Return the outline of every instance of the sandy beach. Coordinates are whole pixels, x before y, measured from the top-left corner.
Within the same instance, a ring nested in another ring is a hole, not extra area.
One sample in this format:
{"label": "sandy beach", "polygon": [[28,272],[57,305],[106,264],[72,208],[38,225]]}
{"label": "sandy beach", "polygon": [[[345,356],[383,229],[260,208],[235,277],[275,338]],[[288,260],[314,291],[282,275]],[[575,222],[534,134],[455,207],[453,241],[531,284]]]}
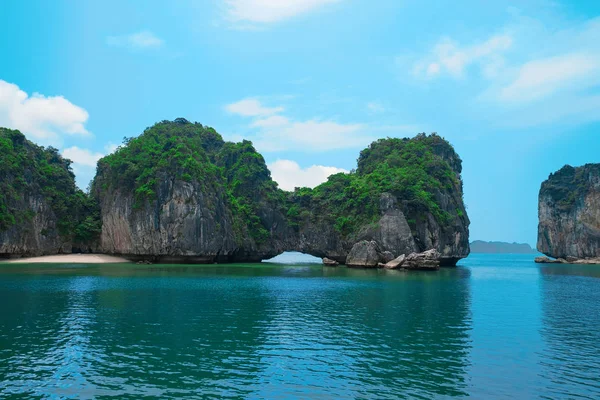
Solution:
{"label": "sandy beach", "polygon": [[92,264],[119,263],[129,263],[130,261],[120,257],[97,254],[60,254],[58,255],[54,255],[35,257],[24,258],[5,260],[9,263],[69,263]]}

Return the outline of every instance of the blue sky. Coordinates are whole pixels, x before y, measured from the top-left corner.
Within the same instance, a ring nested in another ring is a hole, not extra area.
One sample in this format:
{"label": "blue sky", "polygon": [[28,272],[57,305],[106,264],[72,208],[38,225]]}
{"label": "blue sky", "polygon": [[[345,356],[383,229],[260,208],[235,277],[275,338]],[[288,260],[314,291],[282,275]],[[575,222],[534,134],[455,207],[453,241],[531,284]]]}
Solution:
{"label": "blue sky", "polygon": [[0,125],[19,129],[35,142],[56,147],[73,160],[79,184],[84,188],[94,173],[95,160],[113,150],[125,136],[135,136],[157,121],[182,117],[214,127],[228,140],[250,139],[263,154],[282,188],[318,184],[330,173],[354,168],[359,151],[376,138],[413,136],[419,132],[438,132],[452,143],[463,159],[465,196],[471,222],[471,239],[517,241],[535,244],[537,228],[537,195],[541,182],[561,166],[600,162],[600,1],[529,1],[297,0],[112,1],[23,1],[1,4],[0,49],[4,57],[0,65]]}

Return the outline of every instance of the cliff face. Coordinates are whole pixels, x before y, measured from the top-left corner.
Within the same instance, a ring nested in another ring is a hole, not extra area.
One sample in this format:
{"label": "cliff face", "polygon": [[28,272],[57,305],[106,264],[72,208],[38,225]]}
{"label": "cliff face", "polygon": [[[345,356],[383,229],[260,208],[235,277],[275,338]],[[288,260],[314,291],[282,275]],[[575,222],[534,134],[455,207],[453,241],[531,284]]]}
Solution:
{"label": "cliff face", "polygon": [[273,257],[289,248],[288,240],[293,232],[287,225],[283,207],[284,196],[277,190],[264,161],[249,142],[225,143],[220,136],[210,128],[181,119],[172,122],[164,121],[147,130],[141,137],[133,139],[115,153],[99,161],[97,174],[92,185],[92,192],[100,204],[103,229],[99,242],[102,252],[123,255],[132,259],[151,259],[155,261],[208,263],[217,262],[256,261]]}
{"label": "cliff face", "polygon": [[538,250],[551,257],[558,258],[575,258],[580,259],[600,257],[600,164],[589,164],[582,167],[576,168],[567,165],[557,172],[550,175],[549,179],[542,184],[539,196]]}
{"label": "cliff face", "polygon": [[56,149],[39,147],[27,140],[19,131],[0,128],[0,257],[31,256],[72,252],[74,247],[79,248],[84,241],[89,243],[93,242],[95,232],[100,232],[94,220],[94,207],[86,195],[76,188],[73,174],[70,169],[70,161],[62,158]]}
{"label": "cliff face", "polygon": [[100,160],[92,191],[100,205],[103,226],[100,242],[101,251],[137,259],[147,258],[159,261],[188,262],[218,262],[257,261],[270,258],[285,251],[297,251],[344,262],[353,245],[362,240],[375,240],[381,249],[399,255],[436,248],[440,253],[442,264],[452,265],[469,254],[468,233],[469,222],[462,200],[461,162],[451,146],[437,135],[420,135],[414,139],[389,139],[376,142],[363,152],[356,173],[331,176],[329,181],[314,189],[301,188],[292,193],[282,192],[272,180],[263,158],[255,151],[250,142],[227,143],[211,128],[179,119],[172,122],[164,121],[146,130],[140,137],[130,140],[115,153]]}

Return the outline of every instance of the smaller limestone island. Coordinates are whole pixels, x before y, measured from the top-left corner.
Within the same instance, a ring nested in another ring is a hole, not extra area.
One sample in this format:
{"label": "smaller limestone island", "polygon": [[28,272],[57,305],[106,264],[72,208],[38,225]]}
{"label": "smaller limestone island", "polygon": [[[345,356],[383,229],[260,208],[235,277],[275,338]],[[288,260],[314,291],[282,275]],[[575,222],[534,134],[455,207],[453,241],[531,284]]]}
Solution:
{"label": "smaller limestone island", "polygon": [[600,164],[588,164],[581,167],[566,166],[554,173],[542,184],[539,196],[538,250],[548,256],[536,258],[536,262],[545,263],[600,264]]}
{"label": "smaller limestone island", "polygon": [[436,134],[420,134],[411,139],[382,138],[361,152],[356,170],[348,174],[336,174],[314,189],[298,188],[292,192],[282,191],[273,180],[264,160],[249,141],[227,142],[212,128],[180,118],[173,121],[162,121],[147,129],[139,137],[126,139],[116,152],[101,159],[89,194],[76,188],[69,160],[63,159],[54,148],[42,148],[30,142],[18,131],[0,128],[0,257],[14,257],[77,253],[105,254],[144,262],[195,263],[259,262],[287,251],[296,251],[327,259],[326,263],[360,267],[413,268],[434,268],[454,265],[469,254],[468,230],[469,222],[463,201],[460,158],[448,142]]}
{"label": "smaller limestone island", "polygon": [[503,254],[537,254],[538,252],[534,249],[527,243],[513,243],[494,241],[491,242],[478,240],[470,243],[471,253]]}

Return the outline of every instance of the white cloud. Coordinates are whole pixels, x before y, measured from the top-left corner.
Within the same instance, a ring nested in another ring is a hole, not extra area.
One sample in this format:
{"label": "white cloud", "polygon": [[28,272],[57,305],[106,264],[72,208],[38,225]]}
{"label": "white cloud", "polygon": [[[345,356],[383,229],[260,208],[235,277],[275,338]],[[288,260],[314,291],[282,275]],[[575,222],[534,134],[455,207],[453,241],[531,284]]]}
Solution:
{"label": "white cloud", "polygon": [[347,170],[335,167],[328,166],[314,165],[304,169],[299,166],[295,161],[287,160],[278,160],[268,165],[271,172],[272,177],[279,185],[283,190],[292,191],[297,187],[308,187],[312,188],[326,181],[330,175],[338,173],[348,173]]}
{"label": "white cloud", "polygon": [[579,124],[600,120],[598,109],[600,98],[598,91],[600,82],[600,18],[563,24],[562,28],[548,27],[539,21],[529,18],[523,18],[510,28],[515,35],[515,50],[519,52],[500,71],[496,77],[477,99],[483,109],[492,111],[499,116],[499,125],[510,127],[530,127],[550,124]]}
{"label": "white cloud", "polygon": [[91,167],[95,168],[98,160],[105,156],[101,153],[94,153],[87,149],[83,149],[76,146],[74,146],[63,150],[62,155],[66,158],[70,159],[74,163],[82,166]]}
{"label": "white cloud", "polygon": [[280,114],[284,109],[280,107],[267,108],[255,99],[246,99],[225,107],[230,112],[247,117],[253,117],[248,127],[257,130],[249,136],[260,151],[268,152],[290,150],[309,152],[316,152],[336,149],[364,147],[372,141],[377,138],[377,134],[385,131],[393,135],[418,132],[418,128],[413,125],[381,126],[369,126],[359,123],[341,123],[331,120],[316,118],[298,121]]}
{"label": "white cloud", "polygon": [[111,154],[115,152],[120,146],[111,142],[110,142],[106,145],[105,145],[104,149],[106,153],[107,154]]}
{"label": "white cloud", "polygon": [[513,37],[507,34],[495,35],[481,43],[469,46],[462,46],[455,41],[449,38],[444,38],[437,43],[433,48],[430,54],[414,62],[412,70],[414,75],[418,77],[431,79],[446,73],[455,78],[462,78],[467,68],[475,64],[479,66],[484,76],[493,76],[498,65],[504,63],[503,53],[510,49],[513,43]]}
{"label": "white cloud", "polygon": [[231,113],[246,117],[263,116],[267,116],[282,112],[285,109],[282,107],[274,107],[272,108],[264,107],[258,99],[252,98],[248,98],[242,100],[235,103],[230,104],[225,107],[226,110]]}
{"label": "white cloud", "polygon": [[111,36],[107,37],[106,42],[109,45],[117,47],[125,47],[133,49],[145,49],[158,48],[164,45],[164,41],[149,31],[141,31],[133,34],[117,36]]}
{"label": "white cloud", "polygon": [[16,85],[0,80],[0,126],[20,130],[29,137],[47,144],[53,144],[64,135],[81,136],[87,136],[91,135],[84,126],[89,116],[86,110],[73,104],[61,96],[51,96],[47,97],[37,93],[30,96]]}
{"label": "white cloud", "polygon": [[228,20],[235,23],[240,23],[267,24],[281,21],[316,10],[326,5],[339,2],[342,0],[224,0]]}
{"label": "white cloud", "polygon": [[362,124],[343,124],[332,121],[313,120],[303,121],[289,121],[289,119],[287,124],[279,126],[266,128],[260,131],[255,139],[255,143],[258,148],[263,151],[278,151],[291,149],[300,151],[315,152],[335,149],[360,147],[369,143],[373,139],[366,132],[366,126]]}
{"label": "white cloud", "polygon": [[549,96],[562,89],[569,89],[583,88],[600,83],[600,54],[582,53],[573,53],[553,57],[530,61],[519,67],[516,78],[509,84],[499,90],[498,97],[502,102],[528,102]]}
{"label": "white cloud", "polygon": [[63,157],[69,159],[73,162],[71,166],[76,177],[76,183],[80,188],[85,190],[95,175],[97,162],[101,158],[105,156],[105,154],[91,151],[87,149],[80,148],[76,146],[72,146],[63,150],[62,153]]}

